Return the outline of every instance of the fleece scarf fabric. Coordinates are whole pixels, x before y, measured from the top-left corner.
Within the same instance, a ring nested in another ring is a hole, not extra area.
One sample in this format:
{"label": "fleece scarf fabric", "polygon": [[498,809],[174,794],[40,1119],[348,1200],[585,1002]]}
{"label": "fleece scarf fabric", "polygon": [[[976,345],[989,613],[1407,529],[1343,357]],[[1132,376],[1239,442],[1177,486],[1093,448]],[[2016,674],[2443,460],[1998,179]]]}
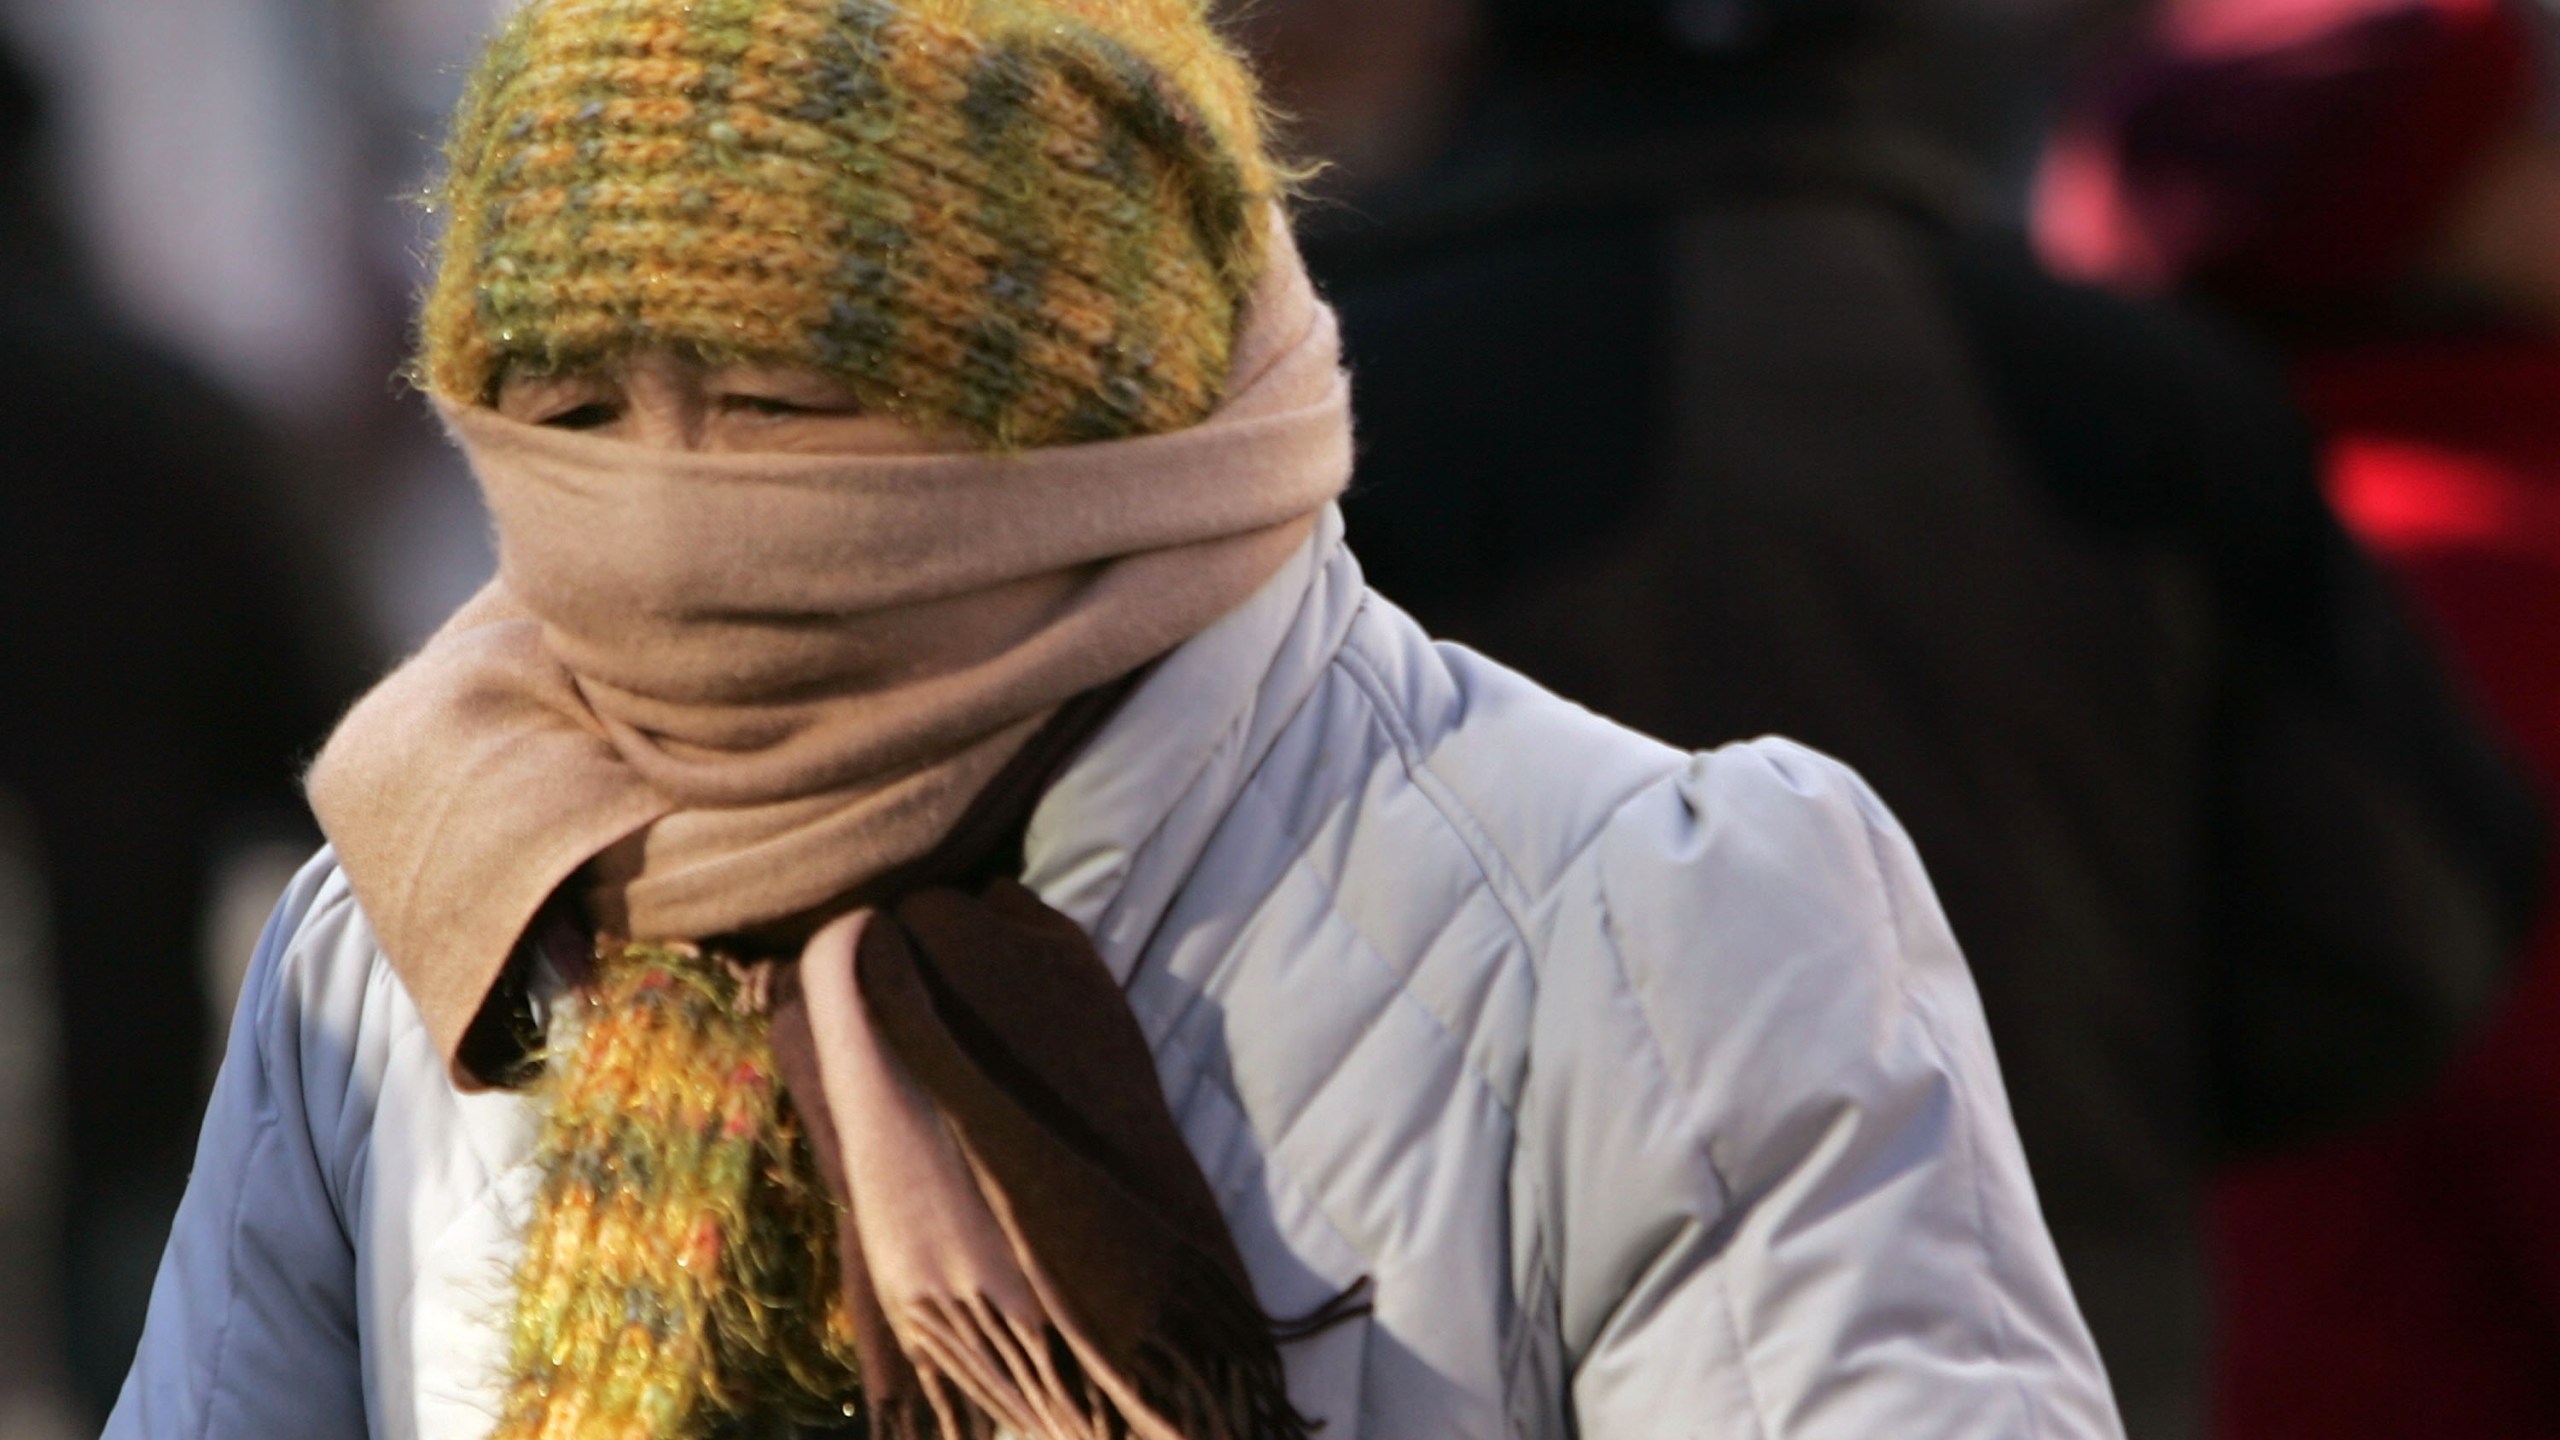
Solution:
{"label": "fleece scarf fabric", "polygon": [[1351,463],[1349,404],[1335,321],[1284,244],[1256,292],[1225,403],[1203,425],[1161,436],[1028,452],[895,457],[688,454],[520,424],[479,408],[447,411],[497,517],[501,574],[412,659],[354,708],[310,775],[311,802],[383,944],[448,1059],[537,911],[575,878],[598,929],[638,939],[714,939],[826,913],[862,883],[930,850],[1000,767],[1064,700],[1132,672],[1205,628],[1271,576],[1347,482]]}

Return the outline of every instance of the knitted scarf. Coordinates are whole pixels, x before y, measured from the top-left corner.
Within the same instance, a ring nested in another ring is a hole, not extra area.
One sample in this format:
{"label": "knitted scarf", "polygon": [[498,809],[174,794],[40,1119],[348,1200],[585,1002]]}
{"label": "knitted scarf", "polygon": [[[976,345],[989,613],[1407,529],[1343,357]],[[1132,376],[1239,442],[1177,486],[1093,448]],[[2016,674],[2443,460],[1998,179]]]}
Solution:
{"label": "knitted scarf", "polygon": [[913,457],[681,455],[449,410],[499,522],[501,578],[350,714],[312,772],[312,802],[387,954],[465,1088],[487,1080],[458,1058],[475,1018],[539,914],[572,914],[597,944],[546,1079],[545,1184],[520,1277],[510,1435],[684,1436],[741,1433],[833,1414],[874,1434],[1239,1440],[1304,1432],[1283,1394],[1275,1345],[1214,1202],[1157,1089],[1149,1050],[1088,938],[1005,874],[933,863],[977,800],[1002,797],[1027,742],[1244,600],[1297,546],[1349,475],[1348,407],[1333,323],[1284,243],[1255,297],[1222,408],[1192,431],[1029,454]]}

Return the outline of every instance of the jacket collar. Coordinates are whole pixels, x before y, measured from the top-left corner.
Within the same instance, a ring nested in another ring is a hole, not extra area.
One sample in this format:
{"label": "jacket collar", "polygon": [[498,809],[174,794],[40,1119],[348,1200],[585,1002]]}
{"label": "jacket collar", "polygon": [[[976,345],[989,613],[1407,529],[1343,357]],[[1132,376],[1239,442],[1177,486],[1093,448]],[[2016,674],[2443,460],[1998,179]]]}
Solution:
{"label": "jacket collar", "polygon": [[1339,651],[1367,593],[1357,565],[1344,545],[1339,508],[1329,508],[1306,546],[1243,605],[1165,658],[1080,756],[1055,781],[1028,823],[1024,883],[1085,929],[1120,982],[1126,987],[1159,924],[1233,803]]}

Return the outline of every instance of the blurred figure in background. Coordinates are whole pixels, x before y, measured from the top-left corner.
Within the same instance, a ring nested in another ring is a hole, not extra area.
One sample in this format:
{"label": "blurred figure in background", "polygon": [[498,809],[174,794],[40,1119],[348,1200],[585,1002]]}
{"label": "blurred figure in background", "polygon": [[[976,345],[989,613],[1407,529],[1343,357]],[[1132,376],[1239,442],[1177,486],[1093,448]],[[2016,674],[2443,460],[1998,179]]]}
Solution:
{"label": "blurred figure in background", "polygon": [[219,853],[250,826],[296,822],[296,760],[327,730],[341,689],[311,628],[332,616],[286,557],[284,528],[261,512],[272,496],[260,439],[226,402],[124,330],[88,295],[37,175],[38,92],[19,65],[0,55],[0,504],[6,503],[9,577],[0,590],[0,786],[23,814],[28,867],[43,877],[58,1076],[59,1183],[44,1247],[56,1264],[61,1309],[11,1315],[14,1351],[61,1355],[89,1425],[104,1417],[138,1334],[158,1252],[185,1178],[209,1051],[199,949]]}
{"label": "blurred figure in background", "polygon": [[[2040,237],[2059,267],[2147,292],[2181,290],[2231,307],[2283,346],[2299,395],[2328,431],[2327,493],[2349,529],[2381,556],[2533,768],[2548,800],[2560,804],[2560,143],[2550,14],[2501,0],[2204,0],[2174,6],[2056,140],[2039,202]],[[2229,1437],[2560,1437],[2560,928],[2548,925],[2491,1031],[2424,1103],[2372,1131],[2235,1176],[2216,1207],[2228,1311],[2220,1406]]]}
{"label": "blurred figure in background", "polygon": [[[1779,730],[1860,766],[1917,837],[1983,991],[2047,1214],[2138,1440],[2202,1434],[2207,1291],[2194,1214],[2209,1164],[2368,1113],[2417,1089],[2496,990],[2534,888],[2540,833],[2531,807],[2320,503],[2312,447],[2277,379],[2202,326],[2044,278],[1983,174],[1894,99],[1925,92],[1923,7],[1834,0],[1485,0],[1464,24],[1424,1],[1395,44],[1332,37],[1348,76],[1303,42],[1280,74],[1300,108],[1390,87],[1366,71],[1382,53],[1428,57],[1465,90],[1381,104],[1387,123],[1449,136],[1351,198],[1318,260],[1342,309],[1361,400],[1362,482],[1348,513],[1372,580],[1431,627],[1679,745]],[[1294,17],[1330,17],[1330,0],[1278,0],[1261,12],[1265,44],[1288,51]],[[1392,29],[1399,5],[1369,4],[1367,24]],[[1399,145],[1345,146],[1365,164]]]}
{"label": "blurred figure in background", "polygon": [[287,510],[362,607],[356,638],[385,663],[407,652],[492,572],[485,514],[426,406],[394,376],[410,352],[409,317],[432,224],[422,198],[439,164],[436,140],[480,35],[515,5],[505,0],[0,0],[0,26],[21,37],[59,101],[48,142],[88,279],[134,332],[200,371],[292,450]]}

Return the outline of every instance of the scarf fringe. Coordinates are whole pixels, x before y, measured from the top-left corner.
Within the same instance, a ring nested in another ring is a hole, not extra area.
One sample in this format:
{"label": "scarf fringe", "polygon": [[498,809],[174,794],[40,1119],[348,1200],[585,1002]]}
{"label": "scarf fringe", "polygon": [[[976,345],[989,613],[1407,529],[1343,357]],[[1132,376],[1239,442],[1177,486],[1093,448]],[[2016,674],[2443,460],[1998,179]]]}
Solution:
{"label": "scarf fringe", "polygon": [[[1273,1322],[1216,1267],[1194,1257],[1160,1322],[1129,1358],[1124,1382],[1156,1418],[1184,1440],[1308,1440],[1324,1427],[1296,1410],[1288,1395],[1278,1344],[1305,1340],[1370,1312],[1367,1278],[1303,1317]],[[942,1383],[942,1406],[919,1394],[873,1403],[867,1440],[992,1440],[1002,1429],[982,1408],[966,1401],[954,1388],[930,1375],[919,1377],[926,1386]],[[1041,1440],[1130,1440],[1144,1432],[1087,1370],[1064,1334],[1052,1325],[1047,1336],[1048,1363],[1081,1418],[1075,1435],[1039,1436]]]}
{"label": "scarf fringe", "polygon": [[[1275,1323],[1219,1267],[1186,1252],[1162,1314],[1130,1358],[1128,1379],[1144,1402],[1187,1440],[1306,1440],[1322,1426],[1297,1410],[1289,1397],[1278,1342],[1290,1330],[1300,1339],[1360,1313],[1350,1309],[1313,1330]],[[1337,1297],[1324,1311],[1344,1305],[1345,1297]]]}

